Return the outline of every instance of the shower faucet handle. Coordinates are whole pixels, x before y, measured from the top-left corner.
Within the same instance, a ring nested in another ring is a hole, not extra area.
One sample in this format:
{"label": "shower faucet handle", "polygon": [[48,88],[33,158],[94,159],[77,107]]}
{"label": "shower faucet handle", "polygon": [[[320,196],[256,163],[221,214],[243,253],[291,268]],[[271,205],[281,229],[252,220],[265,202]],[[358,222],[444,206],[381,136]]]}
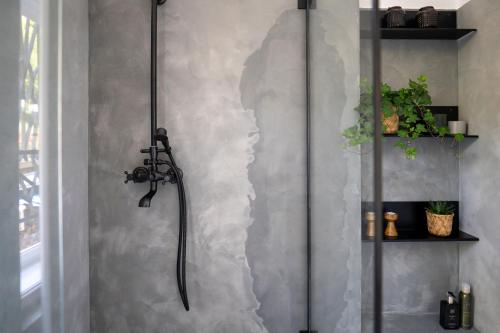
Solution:
{"label": "shower faucet handle", "polygon": [[125,181],[124,182],[126,185],[129,181],[133,181],[133,175],[128,172],[129,171],[124,171],[124,173],[126,177]]}
{"label": "shower faucet handle", "polygon": [[134,169],[134,170],[131,175],[128,171],[123,171],[126,176],[126,180],[124,181],[126,184],[130,181],[131,181],[135,183],[143,183],[149,180],[150,178],[150,173],[148,169],[144,167],[138,167]]}

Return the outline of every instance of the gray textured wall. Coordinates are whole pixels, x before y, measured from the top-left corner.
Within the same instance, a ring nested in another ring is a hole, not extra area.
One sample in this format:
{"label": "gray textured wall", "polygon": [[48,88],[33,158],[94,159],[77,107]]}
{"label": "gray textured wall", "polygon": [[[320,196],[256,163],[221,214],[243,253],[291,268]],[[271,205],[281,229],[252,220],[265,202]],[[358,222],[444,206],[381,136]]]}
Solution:
{"label": "gray textured wall", "polygon": [[[383,81],[389,83],[392,87],[397,89],[407,85],[409,77],[414,79],[423,74],[429,78],[429,90],[433,99],[433,105],[440,105],[449,106],[457,105],[458,101],[458,62],[457,45],[455,41],[404,40],[383,40],[381,53],[382,57],[382,63]],[[362,64],[361,73],[362,77],[369,77],[372,64],[369,41],[364,40],[362,43]],[[367,13],[363,13],[364,18]]]}
{"label": "gray textured wall", "polygon": [[[180,165],[185,173],[189,204],[188,258],[188,289],[192,306],[190,313],[185,313],[179,300],[175,278],[177,219],[176,189],[170,186],[160,190],[150,209],[138,209],[137,204],[147,186],[122,184],[122,170],[131,169],[142,161],[137,150],[148,145],[149,107],[149,6],[130,0],[115,5],[113,1],[90,1],[91,33],[90,194],[91,288],[91,326],[93,332],[291,332],[305,327],[305,219],[304,138],[305,134],[304,57],[304,13],[296,10],[296,2],[286,0],[239,2],[227,0],[207,4],[202,0],[170,1],[159,10],[159,123],[167,126]],[[340,126],[352,119],[358,96],[357,26],[348,24],[357,13],[357,4],[346,6],[343,1],[320,1],[314,24],[314,45],[317,57],[330,69],[316,67],[314,82],[321,91],[314,98],[317,148],[315,190],[316,262],[325,262],[324,266],[316,266],[315,324],[327,331],[338,329],[348,332],[359,332],[359,175],[355,157],[341,152]]]}
{"label": "gray textured wall", "polygon": [[355,118],[354,108],[359,104],[359,9],[356,1],[341,1],[322,0],[317,2],[317,9],[313,11],[311,31],[312,125],[312,186],[313,294],[313,328],[321,332],[360,332],[361,315],[360,311],[361,295],[361,250],[359,217],[360,207],[360,157],[343,149],[342,129],[352,123]]}
{"label": "gray textured wall", "polygon": [[[452,244],[387,244],[384,248],[384,311],[388,313],[434,313],[439,311],[439,301],[446,290],[453,290],[458,282],[458,247]],[[401,150],[393,147],[397,139],[389,138],[384,144],[383,169],[384,175],[384,201],[395,201],[459,200],[459,168],[458,149],[449,138],[441,144],[430,138],[418,140],[415,144],[419,153],[415,162],[405,158]],[[429,77],[429,89],[435,105],[458,105],[458,75],[457,44],[453,41],[425,41],[385,40],[382,44],[382,79],[396,89],[407,85],[409,78],[415,78],[423,74]],[[363,41],[361,51],[361,72],[363,77],[368,77],[371,69],[370,50],[368,41]],[[363,255],[363,266],[371,270],[373,263],[370,255]],[[363,195],[371,193],[371,182],[363,182]],[[363,271],[364,284],[371,283],[371,276]],[[363,159],[363,170],[369,170],[370,159]],[[370,311],[370,303],[364,302],[365,311]],[[365,297],[369,300],[371,291],[367,288]],[[438,258],[434,253],[440,253]]]}
{"label": "gray textured wall", "polygon": [[460,250],[460,281],[472,281],[475,298],[475,326],[483,333],[497,332],[500,325],[500,319],[498,315],[500,287],[500,262],[497,257],[500,250],[500,240],[499,225],[497,220],[498,210],[500,179],[498,172],[498,166],[500,162],[499,137],[500,119],[498,113],[498,106],[500,102],[500,94],[497,87],[500,82],[500,48],[498,41],[500,3],[495,0],[473,0],[459,10],[459,23],[461,27],[473,27],[479,29],[477,34],[461,41],[459,47],[459,89],[461,117],[469,123],[471,131],[480,135],[480,139],[463,146],[463,158],[460,165],[460,181],[461,217],[464,230],[480,237],[480,242],[471,246],[463,245]]}
{"label": "gray textured wall", "polygon": [[396,88],[406,86],[410,77],[414,79],[422,74],[428,76],[429,80],[429,90],[433,99],[433,105],[457,105],[458,101],[458,78],[457,45],[456,41],[403,40],[384,40],[382,44],[382,62],[383,80]]}
{"label": "gray textured wall", "polygon": [[0,139],[2,143],[0,147],[0,166],[2,171],[0,175],[0,269],[0,311],[0,331],[8,333],[17,333],[20,329],[20,301],[19,297],[20,283],[19,267],[18,208],[18,178],[14,175],[18,175],[18,140],[19,106],[18,77],[20,29],[19,21],[20,9],[18,1],[0,2],[0,42],[2,46],[0,52]]}
{"label": "gray textured wall", "polygon": [[[62,43],[61,58],[62,65],[60,74],[61,86],[60,139],[62,143],[60,152],[61,202],[62,208],[61,213],[63,232],[63,241],[64,311],[64,332],[83,333],[89,332],[90,326],[89,258],[88,169],[89,142],[88,138],[89,114],[89,31],[88,1],[76,0],[62,0],[61,43]],[[57,273],[53,272],[54,278]]]}

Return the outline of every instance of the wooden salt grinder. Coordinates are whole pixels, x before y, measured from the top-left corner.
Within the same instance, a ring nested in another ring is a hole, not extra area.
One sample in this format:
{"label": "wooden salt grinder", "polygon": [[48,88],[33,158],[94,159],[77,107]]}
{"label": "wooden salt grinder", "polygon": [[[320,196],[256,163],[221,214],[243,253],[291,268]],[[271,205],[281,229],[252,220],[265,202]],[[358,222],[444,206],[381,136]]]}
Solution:
{"label": "wooden salt grinder", "polygon": [[398,234],[396,226],[396,221],[398,220],[398,216],[396,213],[392,212],[388,212],[384,214],[384,218],[387,222],[387,226],[385,230],[385,236],[391,238],[397,238]]}

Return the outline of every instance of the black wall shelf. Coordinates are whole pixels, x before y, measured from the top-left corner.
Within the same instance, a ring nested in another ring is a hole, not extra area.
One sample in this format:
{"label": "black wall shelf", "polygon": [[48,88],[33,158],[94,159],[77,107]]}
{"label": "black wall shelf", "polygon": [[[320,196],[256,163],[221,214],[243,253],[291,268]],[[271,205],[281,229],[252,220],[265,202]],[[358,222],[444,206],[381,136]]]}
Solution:
{"label": "black wall shelf", "polygon": [[[385,237],[383,241],[386,242],[402,243],[407,242],[470,242],[478,242],[480,238],[478,238],[460,230],[458,234],[447,237],[438,237],[427,234],[421,234],[404,231],[400,231],[398,238],[392,239]],[[375,241],[365,236],[363,238],[363,242]]]}
{"label": "black wall shelf", "polygon": [[[459,110],[458,106],[428,106],[428,107],[434,115],[439,114],[446,115],[447,121],[459,121]],[[477,135],[464,135],[466,139],[477,139],[480,137]],[[384,137],[391,138],[399,138],[397,134],[384,134]],[[435,138],[437,137],[429,134],[423,134],[419,137],[424,138]],[[454,135],[445,135],[445,138],[454,138]]]}
{"label": "black wall shelf", "polygon": [[477,31],[476,29],[465,29],[443,28],[430,28],[426,29],[414,28],[382,28],[381,31],[381,39],[396,39],[419,40],[457,40],[470,34]]}
{"label": "black wall shelf", "polygon": [[[419,28],[415,16],[416,18],[417,10],[406,10],[406,26],[399,28],[388,28],[385,19],[385,11],[380,11],[381,23],[381,38],[391,40],[457,40],[477,31],[477,29],[459,29],[457,26],[457,15],[456,11],[444,10],[438,10],[438,26],[435,28]],[[364,25],[361,32],[362,39],[366,39],[371,38],[370,30]],[[362,22],[367,21],[366,15],[370,14],[366,11],[361,11]]]}
{"label": "black wall shelf", "polygon": [[[466,29],[444,28],[430,28],[426,29],[414,28],[381,28],[381,39],[392,40],[457,40],[477,31],[477,29]],[[368,39],[372,37],[369,31],[362,31],[361,34],[362,39]]]}
{"label": "black wall shelf", "polygon": [[[423,134],[419,136],[421,137],[419,138],[435,138],[439,139],[441,138],[428,134]],[[480,137],[477,135],[465,135],[463,136],[467,139],[477,139]],[[384,137],[391,138],[398,138],[400,137],[396,134],[384,134]],[[454,135],[448,134],[450,135],[445,135],[444,138],[454,138]]]}
{"label": "black wall shelf", "polygon": [[[429,234],[427,230],[427,223],[425,209],[429,202],[413,201],[409,202],[399,201],[397,202],[384,202],[384,212],[394,211],[400,216],[396,225],[399,236],[396,238],[388,238],[384,237],[384,242],[476,242],[480,239],[476,237],[460,230],[459,205],[458,201],[449,201],[449,203],[455,206],[455,213],[452,234],[448,237],[437,237]],[[363,226],[362,230],[363,234],[362,241],[369,242],[374,240],[366,237],[366,222],[364,218],[364,212],[369,211],[371,203],[363,203]],[[385,221],[384,226],[385,229]]]}

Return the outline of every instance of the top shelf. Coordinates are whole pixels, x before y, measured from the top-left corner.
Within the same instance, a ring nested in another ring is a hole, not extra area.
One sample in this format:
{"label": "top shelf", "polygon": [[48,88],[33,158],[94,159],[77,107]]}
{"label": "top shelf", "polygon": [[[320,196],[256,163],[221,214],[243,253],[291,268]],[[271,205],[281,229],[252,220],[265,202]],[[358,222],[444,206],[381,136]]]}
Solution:
{"label": "top shelf", "polygon": [[[381,39],[390,40],[457,40],[462,38],[477,31],[477,29],[466,29],[444,28],[428,28],[424,29],[420,28],[381,28]],[[363,30],[361,36],[363,39],[367,39],[371,37],[370,31]]]}
{"label": "top shelf", "polygon": [[[462,29],[458,28],[457,12],[449,10],[438,10],[438,18],[437,27],[433,28],[420,28],[417,21],[417,10],[405,10],[405,26],[398,28],[388,28],[386,20],[386,11],[381,9],[380,14],[381,39],[392,40],[457,40],[469,35],[477,31],[477,29]],[[371,11],[361,10],[361,23],[362,27],[361,36],[364,39],[371,38],[371,31],[369,28],[369,23],[371,19]]]}
{"label": "top shelf", "polygon": [[396,39],[419,40],[457,40],[468,35],[473,33],[477,31],[477,29],[465,29],[443,28],[429,28],[425,29],[417,28],[381,28],[381,39]]}

